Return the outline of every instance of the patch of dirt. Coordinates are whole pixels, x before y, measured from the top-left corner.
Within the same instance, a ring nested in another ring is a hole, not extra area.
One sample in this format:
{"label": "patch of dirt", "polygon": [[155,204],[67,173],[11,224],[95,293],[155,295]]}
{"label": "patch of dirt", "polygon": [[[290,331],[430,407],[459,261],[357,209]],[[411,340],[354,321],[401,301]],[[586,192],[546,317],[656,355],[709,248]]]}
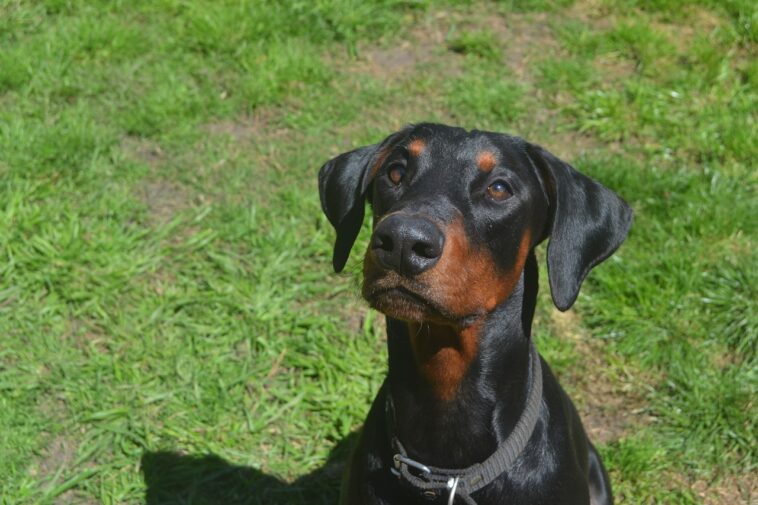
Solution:
{"label": "patch of dirt", "polygon": [[575,131],[548,131],[541,134],[545,135],[543,139],[539,132],[529,138],[530,141],[540,145],[558,157],[575,166],[575,161],[582,156],[593,151],[606,150],[620,150],[620,145],[613,146],[608,143],[602,143],[590,135],[586,135]]}
{"label": "patch of dirt", "polygon": [[71,489],[56,497],[56,505],[100,505],[101,502],[84,495],[80,493],[75,489]]}
{"label": "patch of dirt", "polygon": [[[66,480],[67,470],[71,469],[78,453],[78,446],[72,438],[65,435],[57,435],[48,445],[39,457],[37,467],[30,470],[30,474],[34,477],[44,486],[59,484]],[[98,502],[73,488],[55,497],[54,503],[58,505],[94,505]],[[50,481],[61,471],[56,483]]]}
{"label": "patch of dirt", "polygon": [[700,479],[696,480],[687,479],[679,474],[672,476],[672,488],[683,489],[691,489],[702,501],[703,505],[754,505],[758,499],[758,473],[745,472],[741,475],[730,474],[717,477],[711,480]]}
{"label": "patch of dirt", "polygon": [[684,52],[688,50],[697,35],[709,34],[719,27],[724,25],[725,21],[720,18],[716,13],[703,7],[695,6],[686,6],[681,16],[677,17],[676,22],[667,21],[652,21],[651,26],[656,32],[664,34],[669,42],[680,52]]}
{"label": "patch of dirt", "polygon": [[[47,445],[35,459],[35,463],[30,468],[29,473],[38,482],[40,487],[54,486],[63,482],[72,476],[70,472],[73,468],[79,452],[79,447],[75,437],[66,433],[59,434],[51,438],[49,433],[41,433],[40,436],[49,439]],[[59,398],[52,401],[41,402],[36,408],[50,419],[59,423],[63,423],[71,419],[70,414],[63,399]],[[96,505],[100,502],[85,494],[76,488],[72,488],[55,497],[54,501],[55,505]],[[83,464],[88,468],[93,468],[92,462]],[[51,481],[58,475],[55,482]]]}
{"label": "patch of dirt", "polygon": [[572,396],[588,435],[593,442],[605,444],[622,438],[635,428],[652,422],[654,418],[645,413],[647,402],[637,391],[635,380],[628,371],[624,370],[625,376],[614,376],[615,368],[604,355],[601,342],[584,333],[579,316],[574,311],[562,312],[552,308],[551,323],[559,336],[570,341],[581,355],[581,364],[561,380],[580,394]]}
{"label": "patch of dirt", "polygon": [[624,58],[616,53],[608,53],[599,55],[594,59],[593,63],[598,73],[602,74],[604,82],[620,82],[632,76],[636,70],[635,62],[629,59]]}
{"label": "patch of dirt", "polygon": [[738,505],[754,505],[758,499],[758,476],[754,473],[747,473],[741,476],[732,476],[726,477],[714,483],[707,483],[702,481],[698,481],[693,484],[693,488],[703,500],[704,505]]}
{"label": "patch of dirt", "polygon": [[68,331],[64,334],[64,338],[71,339],[77,349],[87,352],[95,351],[102,354],[109,352],[106,342],[106,337],[96,328],[84,321],[78,318],[72,318],[69,322],[69,326]]}
{"label": "patch of dirt", "polygon": [[412,43],[405,40],[401,45],[389,48],[382,48],[368,49],[362,53],[363,58],[355,65],[359,70],[371,75],[392,78],[405,75],[415,70],[418,65],[431,61],[437,44],[431,41],[426,41],[419,43]]}
{"label": "patch of dirt", "polygon": [[547,22],[548,18],[544,13],[529,14],[515,13],[504,16],[492,13],[490,9],[478,9],[464,13],[443,10],[423,19],[419,19],[409,32],[404,33],[404,41],[389,47],[376,47],[370,46],[361,48],[358,60],[346,63],[341,60],[338,65],[352,73],[365,73],[372,76],[392,79],[408,76],[415,77],[424,65],[432,63],[440,66],[439,72],[448,78],[463,74],[465,57],[447,47],[449,33],[483,30],[493,33],[503,49],[503,61],[520,80],[530,80],[534,61],[546,51],[558,50],[558,45]]}
{"label": "patch of dirt", "polygon": [[165,154],[158,143],[149,139],[131,136],[127,136],[121,139],[120,148],[126,157],[132,159],[139,161],[153,167],[157,166],[164,158]]}
{"label": "patch of dirt", "polygon": [[214,136],[224,136],[232,139],[233,141],[242,143],[252,141],[264,135],[271,136],[272,132],[280,132],[287,131],[280,128],[275,128],[274,125],[278,112],[272,108],[262,107],[255,110],[253,114],[231,119],[222,119],[210,122],[202,127],[205,131]]}
{"label": "patch of dirt", "polygon": [[[538,78],[536,65],[547,55],[561,56],[563,50],[550,25],[548,13],[510,13],[502,15],[493,15],[488,12],[472,16],[464,25],[471,29],[485,29],[495,34],[504,49],[503,62],[517,78],[529,88],[529,94],[536,97],[540,103],[544,103],[548,97],[543,97],[544,91],[536,86]],[[562,97],[560,93],[549,98],[559,104],[557,108],[542,106],[533,111],[527,123],[522,125],[522,134],[531,141],[541,145],[561,158],[570,161],[575,159],[588,152],[600,149],[608,149],[608,144],[600,142],[592,136],[574,131],[559,131],[555,126],[561,124],[559,108],[575,99],[567,94]],[[618,61],[610,56],[600,61],[601,66],[606,64],[608,72],[628,75],[634,71],[633,63]],[[570,15],[583,16],[593,20],[595,16],[603,16],[601,6],[594,6],[594,2],[585,2],[584,10]],[[620,146],[616,146],[612,149],[620,150]]]}
{"label": "patch of dirt", "polygon": [[126,157],[148,165],[156,175],[156,177],[147,179],[135,188],[136,197],[148,207],[150,215],[150,224],[157,225],[167,223],[179,212],[192,206],[192,196],[189,190],[177,182],[160,179],[158,175],[161,167],[166,161],[166,154],[162,149],[159,144],[149,139],[127,136],[122,139],[120,146],[123,153]]}
{"label": "patch of dirt", "polygon": [[[280,172],[285,175],[288,169],[282,162],[281,149],[296,149],[303,141],[304,134],[284,124],[282,119],[285,115],[281,108],[296,109],[301,107],[296,98],[290,96],[282,107],[266,106],[260,107],[250,114],[208,122],[199,128],[208,134],[193,145],[191,150],[178,161],[192,173],[197,185],[203,187],[203,193],[196,198],[221,204],[228,203],[238,203],[253,196],[256,202],[263,204],[275,190],[265,177],[252,177],[243,183],[239,178],[241,163],[246,167],[258,167]],[[230,181],[230,174],[239,184],[234,191],[229,191]]]}
{"label": "patch of dirt", "polygon": [[[127,157],[148,164],[153,170],[154,176],[146,178],[134,190],[137,198],[147,206],[149,211],[149,223],[154,226],[166,224],[183,211],[213,201],[224,200],[230,197],[215,190],[224,184],[213,184],[216,178],[227,180],[228,175],[225,170],[237,158],[261,146],[265,147],[271,139],[292,134],[290,129],[279,126],[276,120],[282,115],[275,107],[261,107],[252,114],[231,118],[214,120],[199,127],[206,135],[188,150],[171,161],[171,166],[181,166],[185,172],[192,174],[192,179],[203,184],[203,192],[194,191],[186,185],[161,176],[161,165],[167,165],[166,155],[157,143],[147,139],[128,137],[122,140],[121,147]],[[278,159],[267,160],[270,154],[260,151],[261,166],[277,167]],[[198,154],[206,154],[212,149],[221,153],[215,161],[206,160]],[[231,140],[220,149],[216,138],[223,138]]]}
{"label": "patch of dirt", "polygon": [[514,13],[506,16],[489,16],[486,26],[496,34],[499,40],[503,42],[505,48],[504,61],[521,82],[534,82],[534,64],[547,53],[555,52],[560,49],[549,25],[547,14],[543,13],[529,14]]}
{"label": "patch of dirt", "polygon": [[[158,269],[147,277],[148,285],[150,289],[157,295],[162,296],[168,291],[174,290],[177,283],[176,274],[162,265],[157,268]],[[182,233],[177,233],[170,242],[172,245],[178,243],[181,238],[186,235]]]}
{"label": "patch of dirt", "polygon": [[447,75],[457,75],[460,71],[459,63],[461,58],[448,54],[445,41],[451,20],[451,14],[445,11],[439,11],[431,18],[417,21],[409,31],[403,34],[404,41],[388,47],[365,46],[360,48],[358,59],[347,63],[341,61],[338,65],[352,73],[364,73],[371,76],[389,79],[397,79],[417,75],[418,67],[428,63],[445,61],[452,64],[446,68]]}
{"label": "patch of dirt", "polygon": [[693,21],[689,26],[703,33],[709,33],[719,27],[729,22],[729,21],[719,16],[714,9],[710,9],[703,6],[693,4],[693,5],[688,6],[688,14]]}
{"label": "patch of dirt", "polygon": [[565,14],[570,18],[592,25],[595,30],[605,30],[615,25],[617,23],[613,8],[604,0],[583,0],[574,2],[569,8],[565,10]]}
{"label": "patch of dirt", "polygon": [[45,481],[55,476],[59,469],[70,467],[76,458],[78,447],[72,438],[64,435],[58,435],[52,439],[39,457],[37,467],[30,470],[30,473],[41,481]]}
{"label": "patch of dirt", "polygon": [[148,207],[150,214],[150,220],[154,225],[158,225],[168,223],[177,214],[193,205],[193,199],[189,190],[178,183],[172,181],[160,180],[149,180],[138,186],[136,190],[138,198]]}

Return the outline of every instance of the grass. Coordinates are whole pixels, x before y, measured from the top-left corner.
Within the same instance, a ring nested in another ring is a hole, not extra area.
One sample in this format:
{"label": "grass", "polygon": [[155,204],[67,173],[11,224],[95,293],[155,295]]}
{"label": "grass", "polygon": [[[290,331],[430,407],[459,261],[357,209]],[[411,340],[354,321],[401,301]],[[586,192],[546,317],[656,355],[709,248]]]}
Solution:
{"label": "grass", "polygon": [[[253,2],[0,1],[0,367],[0,503],[334,503],[341,463],[385,372],[382,320],[364,309],[358,295],[359,261],[352,257],[345,276],[330,273],[332,230],[320,213],[314,175],[322,162],[341,151],[376,140],[407,122],[433,120],[520,134],[542,144],[623,195],[636,209],[635,227],[620,253],[592,273],[569,320],[559,320],[543,285],[536,334],[540,348],[573,395],[607,462],[620,503],[746,503],[756,492],[756,346],[758,331],[756,232],[756,30],[758,15],[753,2],[650,0],[447,2],[383,0],[264,4]],[[365,246],[366,226],[355,251]]]}

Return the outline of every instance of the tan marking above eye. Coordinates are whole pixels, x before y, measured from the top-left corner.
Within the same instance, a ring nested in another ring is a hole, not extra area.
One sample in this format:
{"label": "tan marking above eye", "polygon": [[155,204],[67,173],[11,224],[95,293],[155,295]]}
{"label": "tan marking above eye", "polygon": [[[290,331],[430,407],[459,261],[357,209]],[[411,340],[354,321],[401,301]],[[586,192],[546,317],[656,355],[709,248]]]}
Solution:
{"label": "tan marking above eye", "polygon": [[481,151],[477,156],[477,164],[482,172],[490,172],[494,168],[497,163],[497,159],[494,153],[490,151]]}
{"label": "tan marking above eye", "polygon": [[414,139],[408,146],[408,151],[410,155],[416,157],[420,155],[424,150],[426,146],[426,142],[421,139]]}

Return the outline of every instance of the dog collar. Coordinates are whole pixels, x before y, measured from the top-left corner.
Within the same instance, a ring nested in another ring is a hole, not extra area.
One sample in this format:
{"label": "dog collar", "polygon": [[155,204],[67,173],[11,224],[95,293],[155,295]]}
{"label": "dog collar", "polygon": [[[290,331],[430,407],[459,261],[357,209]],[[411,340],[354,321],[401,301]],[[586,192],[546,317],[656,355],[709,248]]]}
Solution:
{"label": "dog collar", "polygon": [[405,449],[395,433],[395,415],[394,406],[389,390],[386,395],[385,410],[391,445],[394,452],[392,472],[401,481],[429,500],[436,499],[447,494],[447,504],[452,505],[457,495],[468,505],[476,505],[471,494],[485,487],[510,468],[525,447],[535,428],[539,416],[542,393],[542,371],[540,359],[534,345],[530,342],[530,357],[529,388],[524,410],[511,433],[486,460],[462,469],[446,469],[425,465],[408,457]]}

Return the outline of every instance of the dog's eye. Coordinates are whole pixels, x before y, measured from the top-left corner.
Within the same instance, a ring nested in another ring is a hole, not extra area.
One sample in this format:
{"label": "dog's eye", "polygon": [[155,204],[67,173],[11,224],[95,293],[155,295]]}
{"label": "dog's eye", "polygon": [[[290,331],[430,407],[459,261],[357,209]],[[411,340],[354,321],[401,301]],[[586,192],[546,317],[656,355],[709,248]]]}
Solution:
{"label": "dog's eye", "polygon": [[400,163],[396,163],[389,166],[387,173],[390,180],[394,185],[398,185],[403,179],[405,175],[406,171],[406,167]]}
{"label": "dog's eye", "polygon": [[497,201],[501,201],[509,198],[512,194],[508,185],[503,181],[498,180],[489,185],[487,189],[487,193],[490,198]]}

